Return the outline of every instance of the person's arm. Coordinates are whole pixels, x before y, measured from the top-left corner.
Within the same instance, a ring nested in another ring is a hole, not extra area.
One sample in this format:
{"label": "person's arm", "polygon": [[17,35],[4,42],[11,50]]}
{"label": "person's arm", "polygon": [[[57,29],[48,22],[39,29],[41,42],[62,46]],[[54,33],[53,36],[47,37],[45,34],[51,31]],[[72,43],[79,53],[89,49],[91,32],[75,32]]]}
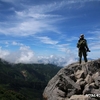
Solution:
{"label": "person's arm", "polygon": [[90,51],[87,44],[87,40],[85,40],[86,42],[86,48],[87,52],[91,52]]}
{"label": "person's arm", "polygon": [[79,48],[79,41],[78,39],[77,48]]}

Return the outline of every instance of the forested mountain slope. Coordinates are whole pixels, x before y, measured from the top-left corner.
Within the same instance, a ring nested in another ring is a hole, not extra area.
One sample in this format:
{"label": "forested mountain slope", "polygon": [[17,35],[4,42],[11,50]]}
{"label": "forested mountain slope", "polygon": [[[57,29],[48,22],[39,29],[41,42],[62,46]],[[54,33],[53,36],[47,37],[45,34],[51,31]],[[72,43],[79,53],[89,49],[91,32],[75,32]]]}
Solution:
{"label": "forested mountain slope", "polygon": [[9,100],[42,100],[42,94],[45,87],[50,79],[59,71],[60,67],[55,66],[57,65],[47,64],[21,64],[23,63],[17,64],[10,64],[10,63],[5,61],[1,59],[0,60],[0,100],[8,100],[9,97]]}

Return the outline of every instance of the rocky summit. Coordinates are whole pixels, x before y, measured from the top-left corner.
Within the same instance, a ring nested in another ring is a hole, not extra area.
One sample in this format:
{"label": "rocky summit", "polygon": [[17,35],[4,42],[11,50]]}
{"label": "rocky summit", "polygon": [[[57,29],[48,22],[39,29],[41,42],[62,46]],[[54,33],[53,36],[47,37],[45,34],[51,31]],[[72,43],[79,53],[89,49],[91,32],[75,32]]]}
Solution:
{"label": "rocky summit", "polygon": [[88,61],[90,62],[80,64],[76,63],[71,64],[63,68],[50,80],[45,89],[43,93],[43,96],[44,100],[100,100],[100,59],[92,61]]}

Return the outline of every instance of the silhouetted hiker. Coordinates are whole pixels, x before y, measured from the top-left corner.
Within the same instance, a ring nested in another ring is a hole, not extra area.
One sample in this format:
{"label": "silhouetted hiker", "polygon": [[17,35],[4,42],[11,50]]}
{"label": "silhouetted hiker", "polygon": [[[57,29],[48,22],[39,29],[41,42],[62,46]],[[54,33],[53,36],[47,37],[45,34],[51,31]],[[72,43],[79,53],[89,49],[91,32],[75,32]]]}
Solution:
{"label": "silhouetted hiker", "polygon": [[77,45],[78,49],[79,63],[81,64],[82,56],[83,54],[84,60],[86,63],[87,61],[87,52],[91,52],[90,51],[88,47],[86,39],[84,39],[84,35],[82,33],[80,36],[80,40],[79,38]]}

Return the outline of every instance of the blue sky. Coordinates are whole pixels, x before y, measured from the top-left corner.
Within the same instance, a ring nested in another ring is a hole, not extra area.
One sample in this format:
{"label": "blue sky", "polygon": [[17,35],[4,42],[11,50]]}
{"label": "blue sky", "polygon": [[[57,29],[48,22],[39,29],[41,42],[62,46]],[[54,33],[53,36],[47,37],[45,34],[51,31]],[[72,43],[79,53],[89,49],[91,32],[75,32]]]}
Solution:
{"label": "blue sky", "polygon": [[2,58],[8,61],[16,63],[22,62],[27,63],[38,63],[42,62],[47,63],[54,63],[60,65],[65,65],[76,61],[77,56],[78,57],[77,53],[78,51],[76,47],[77,42],[79,38],[80,34],[84,34],[86,39],[87,39],[88,45],[91,51],[92,52],[88,53],[88,57],[94,59],[98,59],[100,54],[100,4],[100,0],[0,0],[0,58]]}

